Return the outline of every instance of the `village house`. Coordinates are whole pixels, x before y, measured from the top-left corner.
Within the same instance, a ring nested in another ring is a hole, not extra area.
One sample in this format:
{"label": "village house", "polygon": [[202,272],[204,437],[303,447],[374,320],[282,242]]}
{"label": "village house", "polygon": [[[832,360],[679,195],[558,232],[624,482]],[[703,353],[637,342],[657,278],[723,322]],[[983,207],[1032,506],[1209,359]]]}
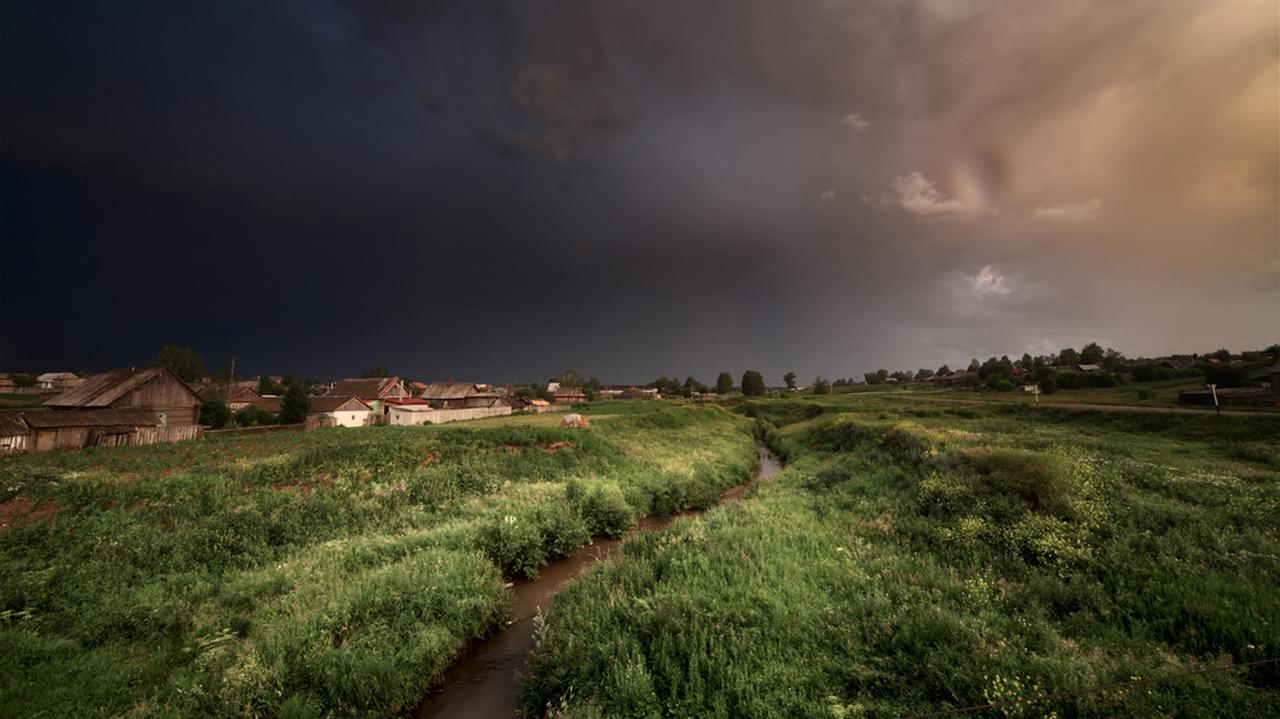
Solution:
{"label": "village house", "polygon": [[972,384],[978,382],[979,377],[977,372],[965,371],[954,371],[945,375],[936,375],[926,381],[936,386],[945,387]]}
{"label": "village house", "polygon": [[261,397],[256,387],[246,386],[238,384],[217,390],[216,394],[223,399],[229,411],[233,413],[237,412],[253,403]]}
{"label": "village house", "polygon": [[346,379],[336,382],[326,395],[345,398],[357,397],[369,406],[374,414],[376,424],[385,420],[386,410],[383,401],[387,399],[410,398],[411,394],[402,381],[396,376],[386,378]]}
{"label": "village house", "polygon": [[81,384],[84,380],[74,373],[70,372],[48,372],[36,376],[36,387],[42,390],[57,392],[61,392]]}
{"label": "village house", "polygon": [[[374,422],[374,411],[368,404],[357,397],[342,397],[335,394],[310,398],[310,406],[307,418],[307,427],[328,427],[332,426],[349,427],[366,427]],[[394,402],[402,400],[388,398],[385,402]]]}
{"label": "village house", "polygon": [[621,391],[617,397],[620,399],[659,399],[661,398],[656,388],[644,388],[630,387]]}
{"label": "village house", "polygon": [[570,404],[586,402],[587,396],[584,390],[579,387],[566,387],[562,386],[553,392],[556,404]]}
{"label": "village house", "polygon": [[1170,369],[1189,369],[1194,367],[1195,365],[1194,361],[1186,359],[1177,359],[1172,358],[1162,360],[1158,365]]}
{"label": "village house", "polygon": [[492,407],[499,396],[496,392],[488,392],[483,390],[481,385],[470,383],[437,382],[429,384],[423,392],[421,398],[427,400],[434,408],[445,409],[474,408]]}

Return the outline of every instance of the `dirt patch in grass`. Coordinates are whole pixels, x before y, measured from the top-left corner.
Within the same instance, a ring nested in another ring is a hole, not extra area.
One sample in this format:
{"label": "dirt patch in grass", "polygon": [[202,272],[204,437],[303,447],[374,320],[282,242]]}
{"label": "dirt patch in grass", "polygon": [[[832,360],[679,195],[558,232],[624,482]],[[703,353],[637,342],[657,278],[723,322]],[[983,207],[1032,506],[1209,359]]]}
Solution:
{"label": "dirt patch in grass", "polygon": [[544,453],[552,454],[561,451],[574,448],[576,446],[573,442],[567,441],[558,441],[547,444],[541,445],[538,445]]}
{"label": "dirt patch in grass", "polygon": [[419,464],[422,466],[426,466],[441,461],[441,453],[437,451],[427,453]]}
{"label": "dirt patch in grass", "polygon": [[0,532],[21,525],[29,526],[39,524],[44,524],[51,528],[56,524],[56,519],[59,509],[58,505],[52,501],[36,507],[32,500],[21,497],[16,497],[8,501],[0,504]]}

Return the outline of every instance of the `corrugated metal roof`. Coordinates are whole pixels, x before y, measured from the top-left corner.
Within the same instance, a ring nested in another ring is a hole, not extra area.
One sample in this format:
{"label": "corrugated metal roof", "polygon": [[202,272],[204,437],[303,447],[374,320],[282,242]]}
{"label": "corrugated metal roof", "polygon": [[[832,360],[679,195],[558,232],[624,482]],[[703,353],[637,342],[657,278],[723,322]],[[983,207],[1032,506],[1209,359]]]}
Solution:
{"label": "corrugated metal roof", "polygon": [[64,411],[38,411],[23,413],[23,420],[32,429],[69,427],[122,426],[157,426],[161,423],[158,413],[149,409],[127,408],[123,409],[74,410]]}

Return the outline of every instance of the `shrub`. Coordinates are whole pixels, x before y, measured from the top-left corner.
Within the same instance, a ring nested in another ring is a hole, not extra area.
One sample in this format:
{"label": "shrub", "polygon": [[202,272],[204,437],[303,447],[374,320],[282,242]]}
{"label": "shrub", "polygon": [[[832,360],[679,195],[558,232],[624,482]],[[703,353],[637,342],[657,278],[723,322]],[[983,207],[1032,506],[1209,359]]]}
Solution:
{"label": "shrub", "polygon": [[1099,388],[1116,387],[1119,383],[1114,374],[1103,372],[1097,372],[1085,375],[1086,382],[1089,387]]}
{"label": "shrub", "polygon": [[1140,365],[1133,368],[1132,373],[1132,379],[1137,382],[1144,382],[1168,380],[1174,377],[1174,371],[1165,367],[1154,365]]}
{"label": "shrub", "polygon": [[622,536],[634,521],[634,513],[620,489],[612,485],[595,488],[582,502],[580,510],[591,535],[604,535],[615,538]]}
{"label": "shrub", "polygon": [[501,568],[504,575],[511,578],[517,577],[534,578],[547,561],[547,552],[544,545],[544,536],[537,523],[526,518],[514,515],[506,515],[494,519],[482,529],[478,541],[480,547],[487,557]]}
{"label": "shrub", "polygon": [[1219,387],[1239,387],[1245,384],[1248,374],[1243,367],[1227,365],[1207,365],[1202,369],[1207,384],[1215,384]]}
{"label": "shrub", "polygon": [[1056,387],[1062,389],[1079,389],[1084,387],[1087,381],[1084,374],[1073,372],[1061,373],[1056,375]]}
{"label": "shrub", "polygon": [[1149,400],[1153,398],[1155,393],[1151,389],[1145,388],[1141,388],[1137,390],[1137,395],[1138,399],[1143,400]]}
{"label": "shrub", "polygon": [[1066,509],[1067,489],[1063,474],[1050,456],[1026,450],[985,448],[976,448],[965,451],[964,456],[978,472],[981,478],[980,487],[987,493],[1015,497],[1028,505],[1032,510],[1047,513],[1060,513]]}
{"label": "shrub", "polygon": [[551,503],[540,506],[536,513],[537,521],[543,536],[543,544],[547,557],[554,558],[568,556],[580,547],[590,543],[591,535],[584,519],[574,506],[561,503]]}
{"label": "shrub", "polygon": [[216,429],[224,427],[230,418],[230,413],[224,400],[220,397],[215,396],[211,398],[202,405],[200,413],[200,422],[204,425]]}

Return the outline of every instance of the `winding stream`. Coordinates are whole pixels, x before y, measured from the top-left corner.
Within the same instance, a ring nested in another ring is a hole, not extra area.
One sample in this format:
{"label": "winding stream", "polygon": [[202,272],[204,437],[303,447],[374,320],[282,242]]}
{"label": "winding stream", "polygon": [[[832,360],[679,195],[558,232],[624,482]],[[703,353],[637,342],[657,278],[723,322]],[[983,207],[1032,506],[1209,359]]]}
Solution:
{"label": "winding stream", "polygon": [[[507,625],[485,638],[472,643],[447,670],[440,686],[427,695],[413,715],[419,719],[442,717],[463,719],[519,716],[519,676],[527,656],[534,647],[534,617],[539,607],[549,607],[551,598],[580,573],[617,550],[628,536],[665,527],[677,517],[695,515],[697,510],[664,517],[645,517],[621,539],[598,538],[572,555],[552,562],[541,570],[537,579],[516,581],[513,585],[514,597],[511,616]],[[721,501],[738,499],[747,488],[774,475],[782,469],[781,463],[763,447],[759,447],[759,468],[748,482],[729,489],[721,495]]]}

